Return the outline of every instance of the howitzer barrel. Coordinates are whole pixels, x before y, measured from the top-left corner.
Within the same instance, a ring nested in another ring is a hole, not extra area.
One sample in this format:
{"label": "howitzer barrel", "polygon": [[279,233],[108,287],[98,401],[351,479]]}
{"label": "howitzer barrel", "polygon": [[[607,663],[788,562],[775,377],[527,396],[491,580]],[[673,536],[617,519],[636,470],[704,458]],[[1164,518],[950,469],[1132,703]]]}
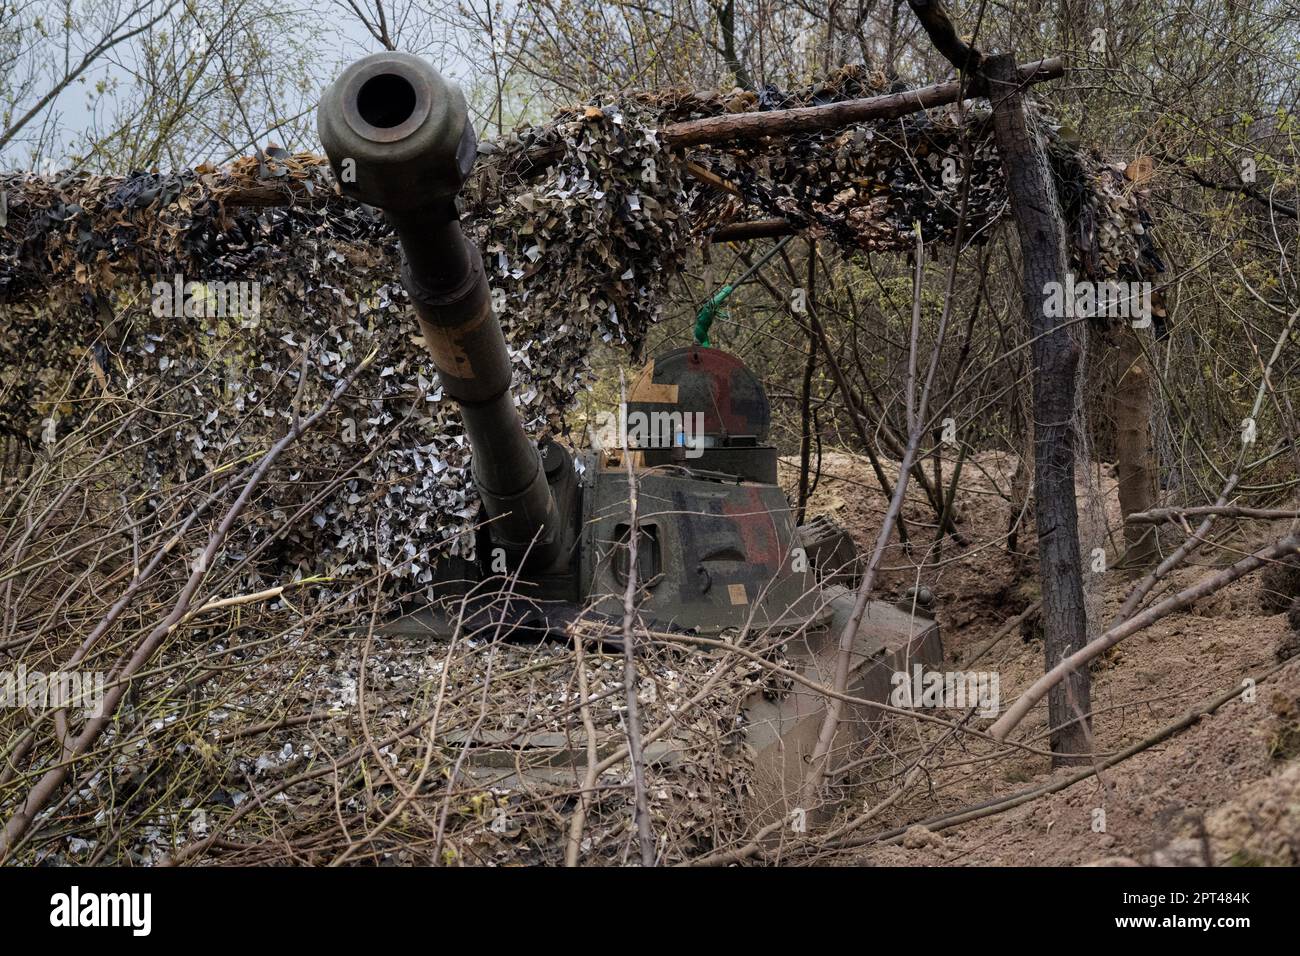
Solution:
{"label": "howitzer barrel", "polygon": [[552,559],[560,538],[557,511],[536,446],[526,436],[510,395],[511,365],[502,330],[493,309],[480,253],[462,233],[454,200],[469,174],[477,152],[463,94],[422,59],[408,54],[391,52],[371,55],[350,65],[324,95],[318,109],[318,131],[343,194],[382,209],[399,238],[403,256],[402,280],[414,305],[424,339],[446,393],[458,402],[471,444],[474,480],[489,517],[492,540],[517,556],[525,553],[542,562]]}

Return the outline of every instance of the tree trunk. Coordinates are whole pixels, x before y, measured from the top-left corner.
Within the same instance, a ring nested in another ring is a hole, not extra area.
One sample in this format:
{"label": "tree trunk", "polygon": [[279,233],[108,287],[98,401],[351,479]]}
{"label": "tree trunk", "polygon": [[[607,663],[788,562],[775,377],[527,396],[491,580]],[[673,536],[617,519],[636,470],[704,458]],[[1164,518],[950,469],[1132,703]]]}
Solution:
{"label": "tree trunk", "polygon": [[[1073,401],[1080,350],[1065,319],[1047,315],[1046,300],[1049,283],[1064,283],[1066,272],[1064,227],[1045,151],[1027,111],[1013,54],[988,57],[986,68],[995,134],[1022,253],[1024,314],[1032,337],[1036,523],[1042,591],[1045,656],[1048,671],[1088,642],[1078,532],[1073,440]],[[1089,750],[1090,679],[1086,667],[1053,688],[1048,699],[1053,752],[1083,754]],[[1087,758],[1055,758],[1054,765],[1081,762]]]}
{"label": "tree trunk", "polygon": [[736,45],[735,22],[735,0],[725,0],[725,2],[714,8],[723,42],[722,53],[724,61],[733,74],[737,85],[746,90],[755,90],[754,81],[740,59]]}
{"label": "tree trunk", "polygon": [[1119,375],[1115,396],[1114,412],[1116,424],[1118,496],[1125,523],[1124,531],[1127,549],[1124,567],[1144,570],[1158,558],[1155,526],[1128,522],[1129,515],[1150,510],[1156,503],[1158,479],[1151,425],[1152,413],[1151,381],[1137,332],[1129,327],[1121,331],[1116,356]]}

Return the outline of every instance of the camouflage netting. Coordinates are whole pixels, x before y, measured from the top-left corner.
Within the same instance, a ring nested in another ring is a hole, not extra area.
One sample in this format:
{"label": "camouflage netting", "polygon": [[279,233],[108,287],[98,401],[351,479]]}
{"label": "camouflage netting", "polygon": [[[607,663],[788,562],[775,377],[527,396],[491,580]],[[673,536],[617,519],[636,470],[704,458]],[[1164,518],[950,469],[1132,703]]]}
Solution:
{"label": "camouflage netting", "polygon": [[[464,433],[413,333],[391,233],[374,211],[338,197],[321,158],[271,149],[262,157],[172,174],[0,176],[0,432],[42,446],[67,433],[104,391],[144,399],[172,438],[143,447],[132,496],[153,507],[169,487],[261,450],[285,431],[296,404],[310,411],[361,358],[377,349],[380,357],[333,412],[282,459],[289,481],[263,514],[281,522],[290,507],[306,511],[276,551],[268,576],[384,569],[395,590],[418,590],[430,577],[430,550],[469,553],[476,503],[469,480]],[[595,337],[636,351],[659,314],[661,295],[689,252],[718,226],[746,215],[779,215],[850,250],[908,249],[918,220],[927,243],[951,242],[958,215],[958,180],[944,174],[968,138],[973,158],[965,237],[979,243],[1007,208],[986,115],[939,112],[780,141],[692,150],[688,158],[726,180],[734,191],[725,193],[688,176],[657,130],[665,122],[726,112],[830,101],[882,92],[882,79],[848,69],[798,94],[666,94],[597,102],[488,144],[464,196],[467,230],[482,247],[517,372],[514,394],[530,434],[564,430],[564,413],[590,378],[588,354]],[[1076,269],[1094,278],[1136,278],[1157,269],[1140,194],[1116,168],[1077,148],[1050,123],[1046,130],[1072,228]],[[261,283],[258,307],[232,313],[168,316],[176,276],[183,281]],[[230,554],[238,555],[268,532],[251,514]],[[336,485],[317,503],[310,496],[331,481]]]}
{"label": "camouflage netting", "polygon": [[[911,250],[915,244],[915,223],[919,223],[926,243],[952,244],[961,216],[963,185],[966,181],[964,245],[986,241],[990,227],[1008,213],[1006,189],[992,135],[990,114],[985,107],[960,115],[954,109],[912,114],[893,121],[857,124],[840,130],[757,143],[731,144],[694,149],[692,159],[739,189],[747,203],[850,250]],[[1079,278],[1133,280],[1151,277],[1163,269],[1151,237],[1145,190],[1133,182],[1143,170],[1105,162],[1096,153],[1080,148],[1073,131],[1043,116],[1041,126],[1070,231],[1072,265]],[[731,95],[703,94],[664,98],[665,118],[674,120],[761,109],[804,107],[892,92],[883,75],[850,66],[826,81],[789,96],[735,91]]]}
{"label": "camouflage netting", "polygon": [[[185,417],[172,442],[143,451],[142,490],[160,491],[262,447],[283,432],[292,415],[304,350],[309,368],[299,407],[313,409],[359,359],[377,348],[381,357],[332,416],[292,449],[284,463],[303,489],[378,447],[362,472],[311,513],[283,550],[291,567],[302,561],[335,575],[383,564],[399,579],[428,580],[428,551],[445,539],[454,553],[472,550],[472,537],[461,533],[476,515],[467,469],[468,444],[450,400],[444,401],[431,363],[413,344],[394,241],[375,211],[336,198],[327,168],[315,156],[245,158],[226,170],[201,169],[172,176],[7,178],[0,183],[8,197],[0,288],[8,305],[0,333],[5,395],[0,428],[49,442],[80,420],[81,400],[107,390],[169,389],[158,413]],[[613,113],[534,131],[528,141],[556,143],[559,155],[548,173],[526,186],[504,159],[523,154],[523,140],[503,150],[503,161],[483,163],[466,199],[494,289],[506,293],[505,313],[520,412],[533,434],[557,425],[576,388],[588,378],[587,357],[593,335],[635,348],[655,315],[657,294],[689,245],[679,203],[690,194],[647,123]],[[169,316],[176,276],[208,282],[258,281],[261,301],[246,314]],[[251,209],[231,204],[270,185],[285,204]],[[256,545],[260,529],[253,520],[241,545]],[[645,176],[646,161],[658,163],[658,175]]]}

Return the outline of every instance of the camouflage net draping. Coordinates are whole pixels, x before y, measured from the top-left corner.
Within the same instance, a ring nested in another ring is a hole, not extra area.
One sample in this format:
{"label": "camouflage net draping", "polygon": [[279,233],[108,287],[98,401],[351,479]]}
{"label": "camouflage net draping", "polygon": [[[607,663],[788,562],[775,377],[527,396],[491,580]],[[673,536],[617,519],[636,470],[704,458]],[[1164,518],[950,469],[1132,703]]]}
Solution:
{"label": "camouflage net draping", "polygon": [[[849,250],[909,250],[915,247],[915,224],[919,224],[926,244],[951,244],[955,239],[965,199],[963,245],[986,241],[989,228],[1007,213],[1007,196],[987,108],[960,115],[952,108],[780,140],[697,148],[691,158],[740,190],[745,202]],[[1143,169],[1103,161],[1095,152],[1081,149],[1074,131],[1040,114],[1039,119],[1070,233],[1070,260],[1077,277],[1098,280],[1141,280],[1164,270],[1151,236]],[[894,92],[883,75],[848,66],[829,79],[793,94],[734,92],[727,97],[704,92],[665,101],[673,120],[728,112],[803,107]]]}
{"label": "camouflage net draping", "polygon": [[[392,234],[374,211],[339,197],[321,158],[270,149],[261,157],[171,174],[0,176],[0,432],[42,448],[76,426],[103,392],[138,395],[168,424],[170,440],[145,442],[131,493],[146,508],[175,485],[263,449],[285,430],[297,407],[309,411],[365,355],[378,348],[381,357],[329,417],[284,457],[284,499],[265,512],[280,519],[330,480],[334,485],[281,542],[277,569],[344,576],[352,570],[379,571],[406,591],[430,580],[429,551],[445,543],[451,553],[469,553],[476,510],[462,428],[422,350],[415,347]],[[590,378],[588,356],[594,337],[636,350],[659,315],[661,294],[693,246],[750,206],[851,249],[911,249],[918,221],[927,243],[951,242],[958,215],[959,184],[945,158],[961,159],[966,139],[972,156],[965,237],[982,242],[1007,206],[986,114],[935,112],[785,140],[693,149],[687,157],[728,182],[730,193],[692,179],[657,131],[666,122],[727,112],[824,102],[883,92],[882,78],[848,69],[798,94],[670,93],[595,102],[487,144],[464,198],[466,226],[482,249],[517,372],[514,393],[529,432],[563,429],[563,413]],[[1157,269],[1141,192],[1115,167],[1072,145],[1054,124],[1044,123],[1072,233],[1076,271],[1094,278],[1138,278]],[[197,314],[166,314],[185,302],[172,283],[260,282],[259,305],[222,311],[211,288]],[[236,554],[266,532],[251,514]]]}

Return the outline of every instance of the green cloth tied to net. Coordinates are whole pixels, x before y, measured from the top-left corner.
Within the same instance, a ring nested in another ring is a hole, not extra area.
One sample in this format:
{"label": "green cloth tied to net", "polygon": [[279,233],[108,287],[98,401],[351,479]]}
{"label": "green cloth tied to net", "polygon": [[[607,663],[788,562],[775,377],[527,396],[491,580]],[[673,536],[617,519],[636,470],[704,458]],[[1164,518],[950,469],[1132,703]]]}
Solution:
{"label": "green cloth tied to net", "polygon": [[782,238],[743,274],[736,282],[722,286],[713,296],[702,305],[697,313],[693,333],[695,344],[704,347],[711,347],[709,333],[714,320],[719,317],[727,318],[727,313],[721,308],[737,287],[745,283],[792,239],[792,234]]}
{"label": "green cloth tied to net", "polygon": [[726,318],[728,314],[721,308],[734,289],[733,285],[723,285],[707,302],[702,305],[697,314],[693,332],[695,344],[705,347],[711,347],[709,332],[714,321],[719,316]]}

